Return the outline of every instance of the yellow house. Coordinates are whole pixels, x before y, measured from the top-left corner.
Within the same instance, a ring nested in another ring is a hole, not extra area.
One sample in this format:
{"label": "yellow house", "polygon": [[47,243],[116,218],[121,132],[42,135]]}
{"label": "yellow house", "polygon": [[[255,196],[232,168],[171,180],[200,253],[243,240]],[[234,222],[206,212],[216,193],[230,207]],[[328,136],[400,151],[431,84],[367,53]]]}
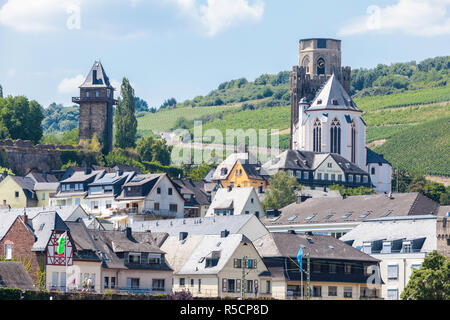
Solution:
{"label": "yellow house", "polygon": [[43,172],[38,172],[34,170],[30,172],[24,177],[34,179],[34,185],[33,189],[36,194],[38,202],[37,206],[42,207],[48,207],[50,202],[49,199],[51,194],[54,194],[58,191],[59,183],[56,177],[50,174]]}
{"label": "yellow house", "polygon": [[16,176],[9,175],[0,182],[0,204],[4,206],[8,206],[12,208],[16,208],[35,207],[38,205],[38,201],[36,193],[34,190],[34,182],[31,178]]}
{"label": "yellow house", "polygon": [[267,178],[261,174],[261,166],[256,164],[250,164],[245,161],[237,160],[227,176],[221,180],[222,187],[228,188],[229,186],[234,187],[252,187],[261,192],[269,186]]}

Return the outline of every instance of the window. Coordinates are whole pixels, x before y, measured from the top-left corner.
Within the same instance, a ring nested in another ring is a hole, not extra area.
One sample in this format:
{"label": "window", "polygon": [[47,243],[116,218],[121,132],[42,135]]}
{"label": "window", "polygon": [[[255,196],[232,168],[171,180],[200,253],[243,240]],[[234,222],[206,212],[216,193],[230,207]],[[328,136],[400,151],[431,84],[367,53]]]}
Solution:
{"label": "window", "polygon": [[325,74],[325,60],[323,58],[319,58],[317,62],[317,73],[318,75],[322,75]]}
{"label": "window", "polygon": [[341,181],[342,181],[342,175],[340,174],[336,177],[339,178],[336,180]]}
{"label": "window", "polygon": [[349,264],[345,264],[344,267],[344,273],[347,274],[351,274],[352,272],[352,266]]}
{"label": "window", "polygon": [[87,91],[86,92],[86,97],[89,98],[89,93],[91,92]]}
{"label": "window", "polygon": [[326,41],[328,40],[324,39],[318,39],[317,42],[317,48],[326,48]]}
{"label": "window", "polygon": [[95,92],[96,97],[99,97],[99,93],[100,92],[96,91]]}
{"label": "window", "polygon": [[361,176],[359,175],[355,175],[355,179],[356,183],[360,183],[361,181]]}
{"label": "window", "polygon": [[303,179],[305,180],[309,179],[309,173],[305,171],[304,173],[303,171]]}
{"label": "window", "polygon": [[75,205],[80,205],[80,198],[75,198]]}
{"label": "window", "polygon": [[387,293],[388,300],[398,300],[398,289],[389,289],[388,288]]}
{"label": "window", "polygon": [[116,286],[116,277],[111,277],[111,289],[114,289]]}
{"label": "window", "polygon": [[328,163],[327,166],[328,168],[332,168],[332,163]]}
{"label": "window", "polygon": [[194,279],[191,279],[190,282],[191,287],[195,286],[194,285]]}
{"label": "window", "polygon": [[127,278],[127,288],[132,289],[139,289],[140,281],[140,279],[138,278]]}
{"label": "window", "polygon": [[164,291],[165,289],[165,280],[163,279],[153,279],[152,284],[152,290],[157,291]]}
{"label": "window", "polygon": [[392,247],[391,242],[383,242],[382,248],[382,252],[380,253],[391,253],[391,249]]}
{"label": "window", "polygon": [[227,279],[227,284],[228,292],[234,292],[236,291],[235,284],[235,279]]}
{"label": "window", "polygon": [[154,211],[159,211],[160,209],[160,204],[156,202],[154,204]]}
{"label": "window", "polygon": [[99,202],[98,201],[94,201],[92,202],[93,208],[94,209],[98,209],[99,206]]}
{"label": "window", "polygon": [[352,298],[352,287],[344,287],[344,298]]}
{"label": "window", "polygon": [[135,263],[139,264],[140,262],[141,257],[140,253],[129,253],[128,257],[129,263]]}
{"label": "window", "polygon": [[325,173],[324,176],[324,180],[329,180],[328,177],[328,173]]}
{"label": "window", "polygon": [[365,242],[367,243],[363,243],[363,249],[362,251],[367,254],[371,254],[372,248],[372,246],[370,242]]}
{"label": "window", "polygon": [[177,212],[177,204],[170,204],[169,209],[170,212]]}
{"label": "window", "polygon": [[412,251],[411,242],[409,241],[404,241],[402,247],[402,253],[411,253]]}
{"label": "window", "polygon": [[356,161],[356,125],[355,121],[352,121],[351,130],[351,162],[355,163]]}
{"label": "window", "polygon": [[185,278],[180,278],[179,281],[179,285],[181,286],[185,286]]}
{"label": "window", "polygon": [[173,192],[172,188],[168,188],[168,195],[172,195],[173,193]]}
{"label": "window", "polygon": [[198,279],[198,291],[200,294],[201,290],[201,279]]}
{"label": "window", "polygon": [[234,259],[234,268],[242,268],[242,259]]}
{"label": "window", "polygon": [[322,287],[320,286],[313,286],[313,297],[322,297]]}
{"label": "window", "polygon": [[148,263],[151,264],[161,264],[161,255],[159,254],[149,254],[148,259]]}
{"label": "window", "polygon": [[374,175],[375,175],[376,171],[375,172],[375,167],[372,167],[371,170],[371,174]]}
{"label": "window", "polygon": [[109,288],[109,277],[104,277],[104,286],[105,290],[107,288]]}
{"label": "window", "polygon": [[108,210],[109,209],[112,207],[112,201],[110,200],[106,200],[105,206]]}
{"label": "window", "polygon": [[353,175],[349,174],[348,176],[348,180],[349,182],[353,182]]}
{"label": "window", "polygon": [[317,178],[318,180],[322,180],[322,173],[317,173]]}
{"label": "window", "polygon": [[388,280],[397,280],[398,278],[398,265],[388,265],[387,271],[388,275]]}
{"label": "window", "polygon": [[316,273],[320,273],[321,271],[321,264],[319,263],[313,263],[313,272]]}
{"label": "window", "polygon": [[5,258],[7,260],[11,260],[12,258],[12,250],[13,246],[11,244],[7,244],[5,250],[6,251]]}
{"label": "window", "polygon": [[272,281],[268,280],[266,282],[266,293],[270,293],[271,291],[271,282]]}
{"label": "window", "polygon": [[58,279],[59,277],[58,272],[53,272],[52,275],[52,289],[56,289],[58,286]]}
{"label": "window", "polygon": [[15,197],[18,198],[19,197],[19,193],[17,190],[15,193]]}
{"label": "window", "polygon": [[46,198],[46,196],[45,191],[42,195],[42,200],[45,200]]}
{"label": "window", "polygon": [[254,259],[249,259],[245,262],[247,262],[247,267],[248,269],[252,269],[256,268],[256,260]]}
{"label": "window", "polygon": [[161,194],[161,188],[158,187],[157,190],[157,194]]}
{"label": "window", "polygon": [[253,280],[247,280],[246,292],[249,293],[253,293],[254,289],[254,287]]}
{"label": "window", "polygon": [[331,180],[334,181],[336,180],[335,174],[331,174]]}
{"label": "window", "polygon": [[337,265],[332,263],[333,264],[329,264],[329,273],[336,273],[337,271]]}
{"label": "window", "polygon": [[341,132],[340,121],[336,118],[332,121],[330,131],[330,146],[331,146],[330,150],[331,153],[335,153],[340,154],[341,148]]}
{"label": "window", "polygon": [[337,296],[337,287],[335,286],[329,286],[328,289],[328,296],[332,296],[333,297]]}
{"label": "window", "polygon": [[321,152],[321,124],[319,120],[320,119],[316,119],[314,124],[313,127],[313,151],[316,152]]}
{"label": "window", "polygon": [[410,267],[414,270],[416,269],[416,270],[421,268],[421,264],[414,264]]}
{"label": "window", "polygon": [[363,183],[366,184],[368,183],[368,176],[364,175],[363,178]]}

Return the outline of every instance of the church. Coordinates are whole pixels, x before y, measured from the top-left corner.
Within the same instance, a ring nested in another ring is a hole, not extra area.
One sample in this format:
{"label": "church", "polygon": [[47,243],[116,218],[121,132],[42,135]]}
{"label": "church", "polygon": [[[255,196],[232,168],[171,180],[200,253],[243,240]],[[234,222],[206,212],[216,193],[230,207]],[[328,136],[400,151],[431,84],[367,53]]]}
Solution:
{"label": "church", "polygon": [[391,193],[392,165],[380,155],[366,147],[366,124],[361,116],[363,112],[357,106],[349,95],[351,67],[341,67],[341,41],[333,39],[305,39],[300,41],[300,65],[294,67],[290,74],[291,94],[291,150],[303,152],[312,152],[316,154],[334,154],[342,157],[369,174],[371,183],[377,193]]}

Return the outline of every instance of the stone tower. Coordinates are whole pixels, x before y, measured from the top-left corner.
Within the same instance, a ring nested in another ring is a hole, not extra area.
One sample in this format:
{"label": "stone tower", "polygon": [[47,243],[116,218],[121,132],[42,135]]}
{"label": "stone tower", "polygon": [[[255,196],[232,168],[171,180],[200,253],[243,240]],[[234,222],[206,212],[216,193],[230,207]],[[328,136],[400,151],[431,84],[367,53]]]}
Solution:
{"label": "stone tower", "polygon": [[[334,74],[347,92],[347,94],[350,90],[350,85],[351,67],[341,67],[341,41],[333,39],[314,38],[300,40],[299,47],[299,65],[294,67],[290,74],[291,112],[291,134],[293,131],[294,124],[299,120],[299,109],[298,107],[300,99],[305,98],[309,101],[313,100],[317,92],[328,79]],[[292,133],[291,135],[290,149],[293,149]]]}
{"label": "stone tower", "polygon": [[89,73],[85,81],[80,87],[80,96],[72,98],[72,101],[80,105],[79,120],[79,142],[81,143],[86,140],[92,139],[95,133],[103,148],[103,152],[107,154],[112,150],[113,130],[113,105],[117,105],[117,100],[114,99],[114,89],[111,85],[109,79],[106,74],[101,63],[96,61]]}

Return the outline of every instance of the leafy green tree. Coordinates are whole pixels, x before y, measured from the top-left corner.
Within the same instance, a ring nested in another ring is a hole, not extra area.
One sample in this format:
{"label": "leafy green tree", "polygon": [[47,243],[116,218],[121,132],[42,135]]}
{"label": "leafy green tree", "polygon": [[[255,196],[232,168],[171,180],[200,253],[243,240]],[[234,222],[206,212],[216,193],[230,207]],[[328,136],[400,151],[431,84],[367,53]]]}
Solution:
{"label": "leafy green tree", "polygon": [[269,179],[270,189],[266,192],[266,196],[262,204],[263,204],[264,210],[275,209],[277,210],[283,207],[296,201],[297,197],[295,190],[299,190],[301,187],[298,182],[296,178],[283,171],[280,171],[274,175]]}
{"label": "leafy green tree", "polygon": [[137,120],[135,114],[136,109],[135,106],[135,101],[134,90],[131,85],[127,78],[123,78],[121,88],[121,97],[117,106],[114,118],[115,126],[115,145],[120,148],[124,149],[129,147],[134,148],[136,144],[137,124]]}
{"label": "leafy green tree", "polygon": [[420,270],[414,270],[407,285],[401,295],[401,298],[405,300],[450,300],[450,259],[434,251],[425,258]]}
{"label": "leafy green tree", "polygon": [[439,201],[441,205],[450,205],[450,186],[449,186],[447,187],[446,188],[446,192],[440,195],[440,197]]}
{"label": "leafy green tree", "polygon": [[174,98],[170,98],[166,100],[165,100],[161,106],[160,105],[160,109],[163,109],[169,107],[175,107],[177,103],[176,99]]}
{"label": "leafy green tree", "polygon": [[147,102],[144,100],[138,97],[135,97],[135,100],[136,112],[147,112],[149,111],[149,107]]}
{"label": "leafy green tree", "polygon": [[3,98],[3,88],[1,84],[0,87],[0,98]]}
{"label": "leafy green tree", "polygon": [[367,195],[374,194],[374,192],[373,188],[364,187],[364,186],[357,187],[351,188],[353,187],[347,187],[340,185],[331,185],[329,190],[339,190],[341,196],[350,196],[363,195]]}
{"label": "leafy green tree", "polygon": [[186,178],[190,179],[194,181],[199,181],[203,180],[213,167],[213,166],[206,164],[202,164],[196,167],[192,167],[188,168],[186,174],[185,173]]}
{"label": "leafy green tree", "polygon": [[164,139],[160,140],[150,136],[148,137],[139,139],[136,149],[137,152],[141,161],[154,162],[158,162],[163,165],[166,166],[170,165],[171,159],[170,160],[172,149],[172,147],[166,145],[166,141]]}
{"label": "leafy green tree", "polygon": [[[35,101],[29,101],[25,96],[19,96],[15,97],[9,96],[6,98],[0,98],[0,135],[14,139],[32,140],[36,144],[41,139],[43,132],[41,125],[43,118],[43,108]],[[6,129],[8,132],[6,135]]]}
{"label": "leafy green tree", "polygon": [[0,166],[0,174],[1,174],[6,171],[9,175],[14,175],[13,171],[11,169]]}
{"label": "leafy green tree", "polygon": [[126,150],[120,149],[114,149],[114,150],[109,153],[109,154],[105,156],[105,165],[111,167],[120,164],[127,165],[138,168],[143,172],[146,172],[145,167],[139,162],[135,160],[127,154]]}

